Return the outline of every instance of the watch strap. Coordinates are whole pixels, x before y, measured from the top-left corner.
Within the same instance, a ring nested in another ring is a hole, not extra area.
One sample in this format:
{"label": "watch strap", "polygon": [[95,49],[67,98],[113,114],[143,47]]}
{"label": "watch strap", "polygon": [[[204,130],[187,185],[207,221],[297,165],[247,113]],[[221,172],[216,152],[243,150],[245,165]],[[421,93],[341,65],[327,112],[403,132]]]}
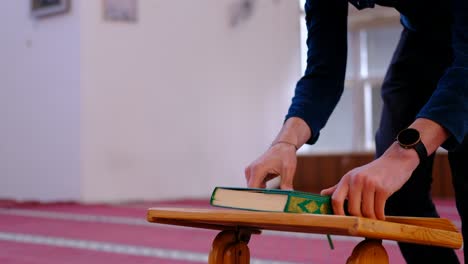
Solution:
{"label": "watch strap", "polygon": [[420,162],[420,163],[426,159],[428,155],[426,148],[420,139],[419,142],[413,147],[416,152],[417,152]]}

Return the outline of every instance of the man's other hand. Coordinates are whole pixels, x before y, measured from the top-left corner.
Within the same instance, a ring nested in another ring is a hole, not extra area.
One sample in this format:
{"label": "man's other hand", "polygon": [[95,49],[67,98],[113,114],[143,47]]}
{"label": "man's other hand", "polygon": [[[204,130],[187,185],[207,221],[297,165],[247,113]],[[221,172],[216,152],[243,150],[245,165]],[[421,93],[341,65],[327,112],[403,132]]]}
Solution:
{"label": "man's other hand", "polygon": [[388,198],[408,181],[412,173],[419,163],[419,159],[416,152],[412,149],[406,150],[401,148],[395,142],[387,151],[384,155],[368,164],[354,169],[350,171],[342,177],[337,185],[321,191],[321,195],[331,195],[334,213],[338,215],[344,215],[344,200],[348,200],[347,210],[351,215],[383,220],[385,219],[385,204]]}

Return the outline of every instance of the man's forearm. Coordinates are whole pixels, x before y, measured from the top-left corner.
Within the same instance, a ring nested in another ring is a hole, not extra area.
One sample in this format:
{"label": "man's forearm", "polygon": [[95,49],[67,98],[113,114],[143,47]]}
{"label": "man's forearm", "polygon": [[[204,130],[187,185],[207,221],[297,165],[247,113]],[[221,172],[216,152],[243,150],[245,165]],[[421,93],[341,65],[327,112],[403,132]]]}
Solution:
{"label": "man's forearm", "polygon": [[[436,151],[439,146],[446,141],[449,136],[447,130],[437,123],[428,119],[422,118],[417,118],[410,126],[410,128],[413,128],[419,131],[421,139],[426,148],[428,155],[430,155]],[[394,142],[387,150],[383,156],[390,157],[394,160],[400,161],[404,164],[408,164],[411,168],[415,169],[420,161],[418,155],[414,149],[405,149],[399,146],[397,142]]]}
{"label": "man's forearm", "polygon": [[273,142],[273,144],[280,141],[287,142],[294,144],[298,149],[312,136],[312,132],[306,122],[300,118],[294,117],[290,117],[292,118],[287,119],[282,128]]}
{"label": "man's forearm", "polygon": [[426,148],[428,155],[432,154],[434,152],[447,140],[450,135],[446,129],[437,123],[431,120],[424,118],[418,118],[409,126],[419,131],[421,139]]}

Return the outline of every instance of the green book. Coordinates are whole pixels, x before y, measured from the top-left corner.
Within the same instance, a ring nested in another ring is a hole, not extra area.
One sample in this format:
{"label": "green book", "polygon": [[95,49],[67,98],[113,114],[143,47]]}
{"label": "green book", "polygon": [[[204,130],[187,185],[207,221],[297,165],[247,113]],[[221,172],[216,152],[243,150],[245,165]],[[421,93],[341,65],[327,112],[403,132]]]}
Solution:
{"label": "green book", "polygon": [[316,194],[296,191],[273,189],[241,188],[229,187],[216,187],[212,193],[210,204],[213,206],[237,209],[257,211],[282,212],[297,213],[326,214],[333,214],[331,204],[330,196],[324,196]]}

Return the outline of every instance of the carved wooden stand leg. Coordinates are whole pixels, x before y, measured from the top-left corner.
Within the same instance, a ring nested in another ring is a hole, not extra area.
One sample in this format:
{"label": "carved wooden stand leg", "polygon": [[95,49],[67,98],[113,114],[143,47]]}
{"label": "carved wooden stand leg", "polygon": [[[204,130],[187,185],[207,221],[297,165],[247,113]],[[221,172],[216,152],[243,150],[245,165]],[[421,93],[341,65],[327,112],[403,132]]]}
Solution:
{"label": "carved wooden stand leg", "polygon": [[370,239],[366,239],[360,242],[353,250],[352,255],[347,259],[347,264],[388,264],[389,262],[388,256],[386,251],[382,244],[382,240]]}
{"label": "carved wooden stand leg", "polygon": [[259,231],[253,230],[248,230],[240,229],[235,231],[233,230],[226,230],[219,233],[215,238],[212,244],[212,248],[210,252],[209,257],[208,263],[211,264],[250,264],[250,254],[249,249],[247,245],[250,239],[251,233],[259,233]]}

